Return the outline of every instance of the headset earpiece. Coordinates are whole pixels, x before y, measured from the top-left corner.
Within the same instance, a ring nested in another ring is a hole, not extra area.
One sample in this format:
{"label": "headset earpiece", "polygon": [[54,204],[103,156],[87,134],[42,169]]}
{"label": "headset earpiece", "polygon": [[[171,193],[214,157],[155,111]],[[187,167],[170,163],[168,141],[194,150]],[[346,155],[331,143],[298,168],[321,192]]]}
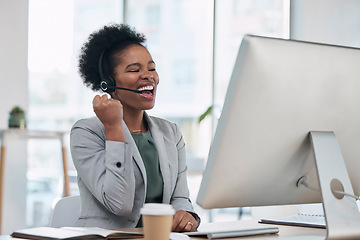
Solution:
{"label": "headset earpiece", "polygon": [[113,93],[116,88],[116,84],[113,78],[108,76],[104,76],[103,71],[103,56],[105,52],[105,50],[103,50],[100,56],[98,64],[98,68],[100,77],[100,87],[102,91],[107,93],[109,94]]}
{"label": "headset earpiece", "polygon": [[113,79],[114,78],[108,77],[103,77],[101,80],[100,87],[102,91],[110,94],[114,91],[116,87],[115,82]]}

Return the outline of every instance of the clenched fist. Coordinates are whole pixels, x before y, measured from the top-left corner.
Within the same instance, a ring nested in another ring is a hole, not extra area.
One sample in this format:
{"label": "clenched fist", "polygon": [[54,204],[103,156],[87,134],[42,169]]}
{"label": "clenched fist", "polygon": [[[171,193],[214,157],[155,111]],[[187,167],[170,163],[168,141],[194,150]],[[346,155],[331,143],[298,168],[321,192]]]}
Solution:
{"label": "clenched fist", "polygon": [[96,95],[93,100],[93,108],[96,115],[104,125],[106,134],[106,140],[117,141],[124,141],[124,136],[122,123],[123,117],[123,108],[121,102],[117,100],[107,97],[109,96],[105,94],[101,96]]}

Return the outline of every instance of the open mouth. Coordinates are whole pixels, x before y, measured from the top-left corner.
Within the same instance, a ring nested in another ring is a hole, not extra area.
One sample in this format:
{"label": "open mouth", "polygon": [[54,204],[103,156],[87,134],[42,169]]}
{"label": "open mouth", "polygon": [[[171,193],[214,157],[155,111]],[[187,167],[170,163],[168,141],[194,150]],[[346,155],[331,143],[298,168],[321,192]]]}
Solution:
{"label": "open mouth", "polygon": [[150,85],[142,87],[141,87],[136,90],[143,92],[141,93],[149,94],[153,94],[154,87]]}

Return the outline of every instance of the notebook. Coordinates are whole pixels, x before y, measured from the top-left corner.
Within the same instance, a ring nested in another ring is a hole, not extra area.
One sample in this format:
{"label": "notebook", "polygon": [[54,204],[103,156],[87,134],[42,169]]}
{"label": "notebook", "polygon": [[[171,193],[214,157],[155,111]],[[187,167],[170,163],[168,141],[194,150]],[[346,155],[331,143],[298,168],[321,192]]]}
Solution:
{"label": "notebook", "polygon": [[[33,228],[18,230],[12,233],[11,236],[13,237],[30,239],[41,240],[65,240],[69,239],[73,240],[77,239],[81,240],[90,239],[121,239],[142,238],[143,234],[141,229],[137,229],[133,231],[111,230],[95,227],[63,227],[59,228],[47,227],[39,227],[37,228]],[[170,240],[191,240],[186,234],[170,232]]]}

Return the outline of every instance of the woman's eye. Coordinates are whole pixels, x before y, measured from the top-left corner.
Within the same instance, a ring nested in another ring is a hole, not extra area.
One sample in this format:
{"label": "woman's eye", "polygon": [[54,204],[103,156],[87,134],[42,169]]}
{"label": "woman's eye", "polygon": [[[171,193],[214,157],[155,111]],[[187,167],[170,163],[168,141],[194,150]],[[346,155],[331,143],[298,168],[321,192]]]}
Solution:
{"label": "woman's eye", "polygon": [[147,71],[156,71],[155,67],[154,69],[150,69]]}
{"label": "woman's eye", "polygon": [[132,70],[129,70],[129,72],[139,72],[139,70],[134,70],[136,69]]}

